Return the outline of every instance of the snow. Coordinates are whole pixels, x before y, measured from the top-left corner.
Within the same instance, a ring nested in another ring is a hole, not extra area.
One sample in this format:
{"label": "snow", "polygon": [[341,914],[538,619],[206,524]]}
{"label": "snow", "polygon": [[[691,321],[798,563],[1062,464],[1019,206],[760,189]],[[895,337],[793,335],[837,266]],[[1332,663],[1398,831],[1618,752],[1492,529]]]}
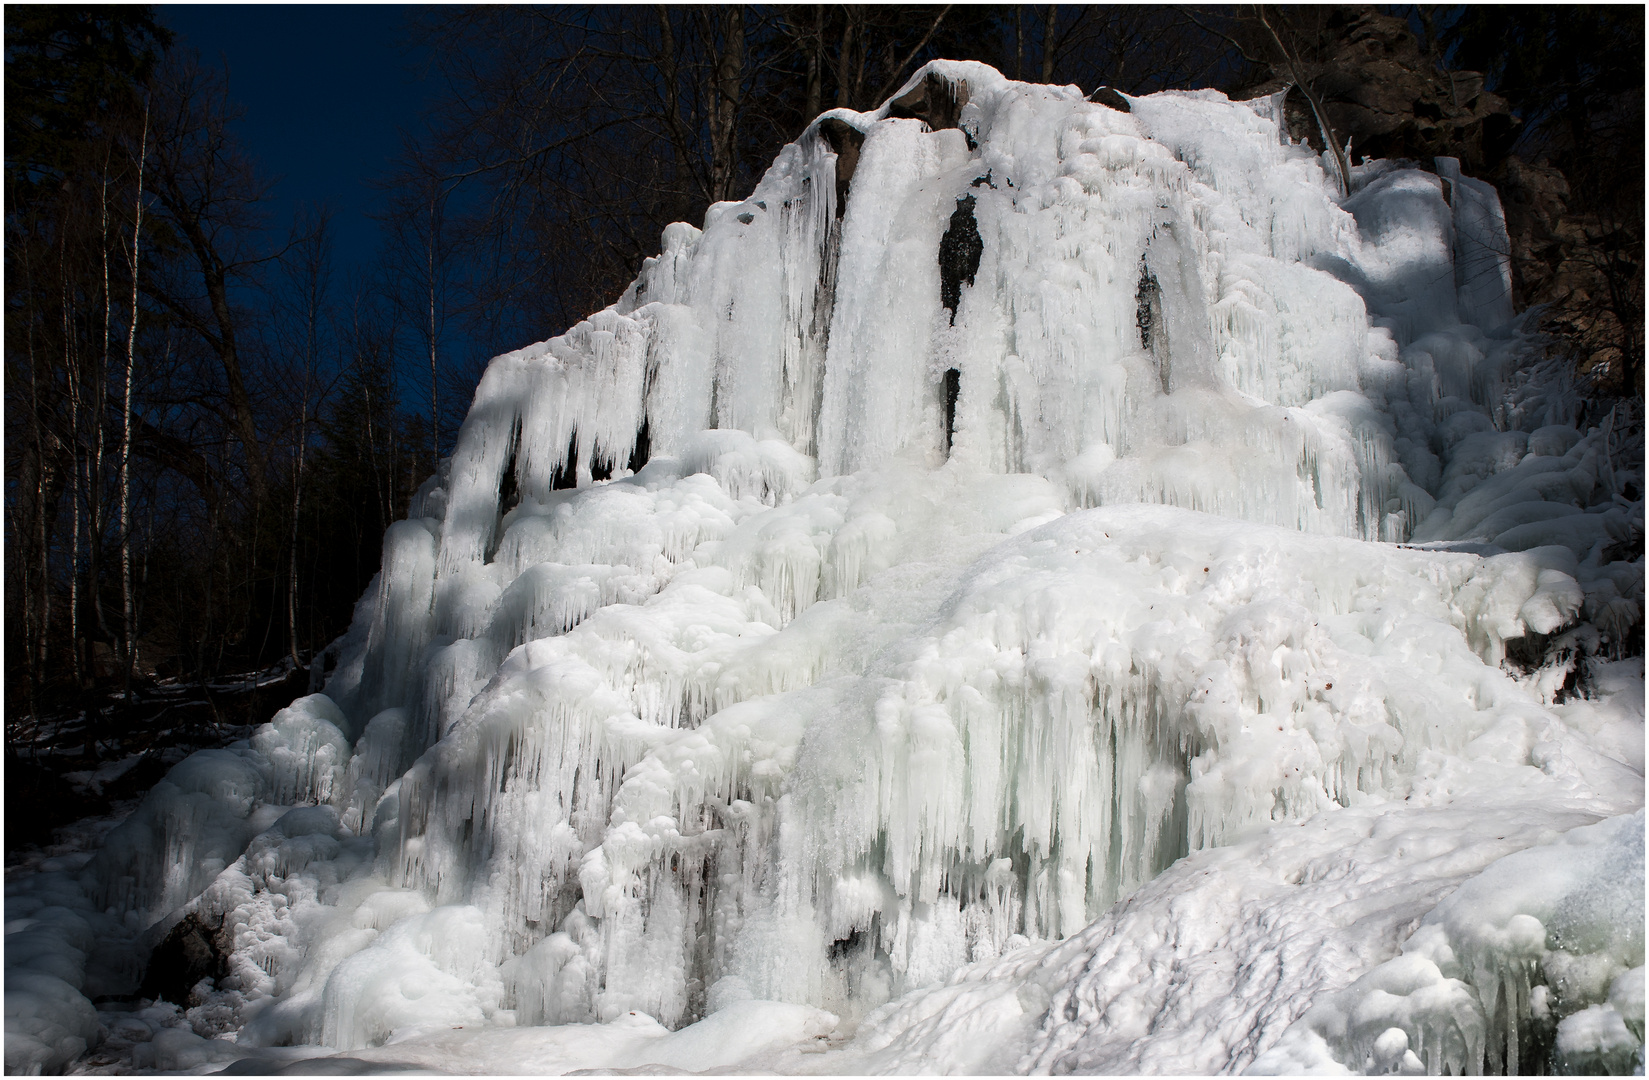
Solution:
{"label": "snow", "polygon": [[1625,1072],[1643,1043],[1627,1030],[1627,1014],[1641,1027],[1643,939],[1643,812],[1568,831],[1557,843],[1520,851],[1497,860],[1427,913],[1398,956],[1369,971],[1347,988],[1322,999],[1257,1063],[1254,1071],[1293,1071],[1333,1063],[1323,1051],[1334,1048],[1345,1065],[1383,1066],[1394,1054],[1377,1045],[1386,1042],[1417,1054],[1429,1073],[1457,1073],[1486,1059],[1491,1071],[1519,1074],[1520,1026],[1558,1014],[1555,1060],[1559,1073]]}
{"label": "snow", "polygon": [[50,974],[27,968],[26,961],[15,970],[8,965],[5,987],[6,1054],[8,1071],[40,1074],[47,1071],[58,1072],[99,1040],[99,1026],[97,1012],[73,984]]}
{"label": "snow", "polygon": [[[440,1073],[558,1075],[580,1070],[663,1072],[714,1072],[761,1063],[780,1050],[816,1045],[837,1025],[837,1018],[814,1008],[771,1002],[748,1001],[735,1004],[692,1026],[673,1032],[646,1015],[628,1011],[607,1023],[485,1030],[464,1028],[355,1053],[349,1056],[369,1067],[361,1071],[380,1071],[385,1065],[409,1067]],[[255,1057],[243,1060],[247,1068],[259,1062]]]}
{"label": "snow", "polygon": [[[801,1072],[1467,1070],[1544,1059],[1574,1072],[1642,1063],[1642,419],[1622,414],[1582,427],[1575,393],[1510,308],[1498,197],[1450,163],[1360,165],[1350,198],[1277,128],[1275,102],[1235,103],[1214,92],[1154,94],[1123,113],[974,65],[938,63],[918,74],[968,86],[957,130],[835,109],[865,139],[844,207],[836,206],[835,155],[814,127],[784,151],[747,201],[712,206],[702,229],[673,224],[622,300],[556,338],[494,359],[453,450],[395,526],[330,677],[242,743],[183,761],[91,857],[8,877],[7,1068],[58,1069],[92,1048],[127,1067],[168,1070],[305,1068],[321,1053],[353,1071],[560,1072],[582,1069]],[[218,929],[225,969],[173,1004],[95,1011],[91,999],[135,993],[147,952],[186,915]],[[936,251],[968,211],[982,243],[972,282],[945,279]]]}

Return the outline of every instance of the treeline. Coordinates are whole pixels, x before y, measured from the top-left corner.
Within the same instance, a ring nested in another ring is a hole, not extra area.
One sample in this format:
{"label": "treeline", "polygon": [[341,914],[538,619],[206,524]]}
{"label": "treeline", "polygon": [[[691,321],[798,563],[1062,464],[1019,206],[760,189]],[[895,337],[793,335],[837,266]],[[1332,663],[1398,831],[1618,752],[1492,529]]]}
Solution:
{"label": "treeline", "polygon": [[6,13],[6,697],[8,725],[158,676],[210,677],[291,658],[301,663],[345,627],[355,600],[377,567],[382,532],[433,468],[438,438],[426,413],[403,408],[407,339],[396,310],[407,284],[388,275],[343,282],[332,271],[327,217],[315,209],[290,222],[271,221],[267,189],[231,133],[234,106],[223,76],[178,47],[146,8],[15,7]]}
{"label": "treeline", "polygon": [[564,327],[614,300],[658,247],[661,228],[672,221],[699,222],[709,203],[745,197],[779,149],[826,108],[874,109],[922,63],[936,57],[984,61],[1014,78],[1095,88],[1103,82],[1129,93],[1232,83],[1259,69],[1204,23],[1232,19],[1173,8],[1113,5],[731,6],[421,8],[413,33],[429,50],[447,92],[409,156],[400,191],[404,209],[437,221],[454,270],[446,283],[456,309],[497,341],[527,340],[541,327]]}
{"label": "treeline", "polygon": [[[1240,96],[1288,83],[1315,118],[1295,132],[1320,147],[1374,147],[1387,156],[1453,153],[1486,172],[1528,146],[1580,175],[1547,229],[1590,213],[1597,237],[1570,228],[1557,255],[1531,240],[1526,290],[1554,287],[1534,264],[1592,259],[1608,271],[1583,299],[1600,312],[1583,331],[1609,340],[1579,348],[1599,370],[1642,373],[1642,12],[1595,16],[1583,41],[1539,9],[1500,9],[1492,21],[1463,9],[963,5],[926,7],[850,5],[415,9],[409,32],[426,47],[441,94],[384,184],[384,246],[377,270],[347,280],[334,270],[324,209],[273,221],[266,186],[232,136],[233,91],[145,8],[11,6],[6,12],[6,694],[8,724],[155,676],[200,678],[311,657],[342,631],[377,566],[381,535],[449,447],[485,354],[546,337],[616,298],[672,220],[699,221],[709,203],[746,194],[778,149],[824,108],[873,109],[928,58],[980,59],[1017,78],[1129,93],[1213,86]],[[1371,135],[1359,109],[1394,66],[1416,124]],[[1605,163],[1633,162],[1638,213],[1629,214]],[[1558,99],[1532,88],[1546,75],[1563,82]]]}

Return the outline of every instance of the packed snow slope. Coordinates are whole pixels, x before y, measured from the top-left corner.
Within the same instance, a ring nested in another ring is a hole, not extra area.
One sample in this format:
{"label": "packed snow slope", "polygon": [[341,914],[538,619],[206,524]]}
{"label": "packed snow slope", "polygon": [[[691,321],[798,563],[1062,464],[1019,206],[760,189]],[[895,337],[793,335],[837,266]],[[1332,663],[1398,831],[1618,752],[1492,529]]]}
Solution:
{"label": "packed snow slope", "polygon": [[[114,1062],[167,1070],[346,1051],[356,1062],[495,1072],[649,1067],[778,1071],[1405,1071],[1641,1068],[1643,1027],[1642,416],[1591,417],[1511,309],[1499,199],[1452,163],[1361,165],[1343,198],[1314,154],[1279,134],[1280,101],[1165,92],[1114,109],[973,64],[933,63],[877,113],[828,112],[782,153],[748,200],[711,207],[702,230],[677,223],[621,300],[561,336],[492,361],[450,458],[385,537],[382,566],[324,682],[245,743],[181,763],[99,850],[8,881],[7,1068],[60,1069],[101,1041]],[[146,962],[189,936],[210,953],[181,1008],[134,1001]]]}

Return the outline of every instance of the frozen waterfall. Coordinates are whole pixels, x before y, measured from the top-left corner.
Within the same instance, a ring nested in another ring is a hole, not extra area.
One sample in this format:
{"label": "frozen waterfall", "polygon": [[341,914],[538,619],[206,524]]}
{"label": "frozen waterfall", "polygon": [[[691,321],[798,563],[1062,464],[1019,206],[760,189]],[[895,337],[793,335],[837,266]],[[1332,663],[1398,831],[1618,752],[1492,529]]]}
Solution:
{"label": "frozen waterfall", "polygon": [[[932,63],[877,113],[827,112],[784,150],[747,200],[711,206],[702,229],[675,223],[620,301],[559,336],[492,360],[450,457],[384,538],[383,561],[321,693],[298,700],[248,742],[178,766],[87,865],[8,892],[8,918],[63,937],[80,962],[8,973],[7,1063],[53,1067],[98,1035],[81,1002],[135,986],[145,953],[185,916],[217,929],[227,973],[203,983],[143,1060],[166,1069],[304,1044],[451,1069],[638,1067],[960,1071],[1472,1068],[1509,1061],[1534,1024],[1552,1061],[1642,1060],[1642,935],[1601,933],[1641,875],[1642,665],[1628,653],[1643,611],[1642,466],[1614,428],[1578,430],[1557,376],[1530,382],[1539,345],[1512,317],[1499,200],[1455,164],[1366,163],[1343,200],[1318,157],[1278,129],[1278,104],[1196,91],[1129,99],[1126,112],[969,63]],[[1522,906],[1475,901],[1471,881],[1515,880],[1517,852],[1563,838],[1571,875]],[[1507,659],[1554,641],[1531,673]]]}

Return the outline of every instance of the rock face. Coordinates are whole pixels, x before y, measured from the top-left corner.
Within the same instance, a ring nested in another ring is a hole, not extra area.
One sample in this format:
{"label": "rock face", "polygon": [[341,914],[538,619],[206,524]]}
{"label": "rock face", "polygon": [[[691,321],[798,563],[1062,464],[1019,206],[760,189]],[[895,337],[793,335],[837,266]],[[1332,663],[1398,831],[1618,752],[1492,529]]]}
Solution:
{"label": "rock face", "polygon": [[908,92],[892,100],[889,105],[889,115],[895,118],[915,118],[923,120],[931,130],[957,129],[961,109],[969,102],[969,87],[966,80],[948,80],[935,75],[929,75]]}
{"label": "rock face", "polygon": [[189,1005],[191,992],[202,979],[222,977],[228,973],[227,957],[231,944],[222,940],[222,927],[213,925],[192,912],[173,927],[151,955],[140,993],[145,997],[167,1000],[180,1005]]}
{"label": "rock face", "polygon": [[[1428,164],[1435,155],[1459,158],[1466,173],[1480,176],[1506,155],[1520,124],[1503,98],[1485,90],[1480,72],[1444,72],[1423,50],[1404,20],[1366,8],[1334,9],[1325,22],[1325,47],[1319,57],[1302,60],[1298,76],[1309,81],[1321,97],[1330,122],[1340,139],[1350,138],[1354,157],[1409,158]],[[1286,112],[1292,137],[1322,150],[1322,139],[1303,96],[1297,90],[1287,95]],[[1274,93],[1295,80],[1286,64],[1273,64],[1269,78],[1242,91],[1245,97]]]}
{"label": "rock face", "polygon": [[830,117],[821,121],[819,127],[821,135],[829,144],[833,152],[837,155],[836,182],[836,213],[839,218],[845,211],[848,189],[859,159],[864,139],[864,134],[838,118]]}
{"label": "rock face", "polygon": [[1533,303],[1548,302],[1554,297],[1559,269],[1565,261],[1564,244],[1560,236],[1566,225],[1564,221],[1570,195],[1568,182],[1559,169],[1547,165],[1529,163],[1515,155],[1505,158],[1491,176],[1500,191],[1513,253],[1514,303],[1521,310]]}
{"label": "rock face", "polygon": [[[1619,285],[1633,246],[1623,235],[1622,223],[1573,210],[1570,184],[1561,170],[1547,163],[1530,163],[1513,154],[1505,158],[1489,176],[1501,192],[1510,242],[1514,298],[1517,308],[1545,305],[1541,329],[1562,339],[1576,351],[1579,369],[1596,375],[1605,388],[1620,393],[1642,392],[1638,380],[1625,371],[1629,342],[1635,334],[1641,356],[1641,324],[1635,328],[1622,324],[1611,288]],[[1642,281],[1639,263],[1636,294],[1641,305]]]}

